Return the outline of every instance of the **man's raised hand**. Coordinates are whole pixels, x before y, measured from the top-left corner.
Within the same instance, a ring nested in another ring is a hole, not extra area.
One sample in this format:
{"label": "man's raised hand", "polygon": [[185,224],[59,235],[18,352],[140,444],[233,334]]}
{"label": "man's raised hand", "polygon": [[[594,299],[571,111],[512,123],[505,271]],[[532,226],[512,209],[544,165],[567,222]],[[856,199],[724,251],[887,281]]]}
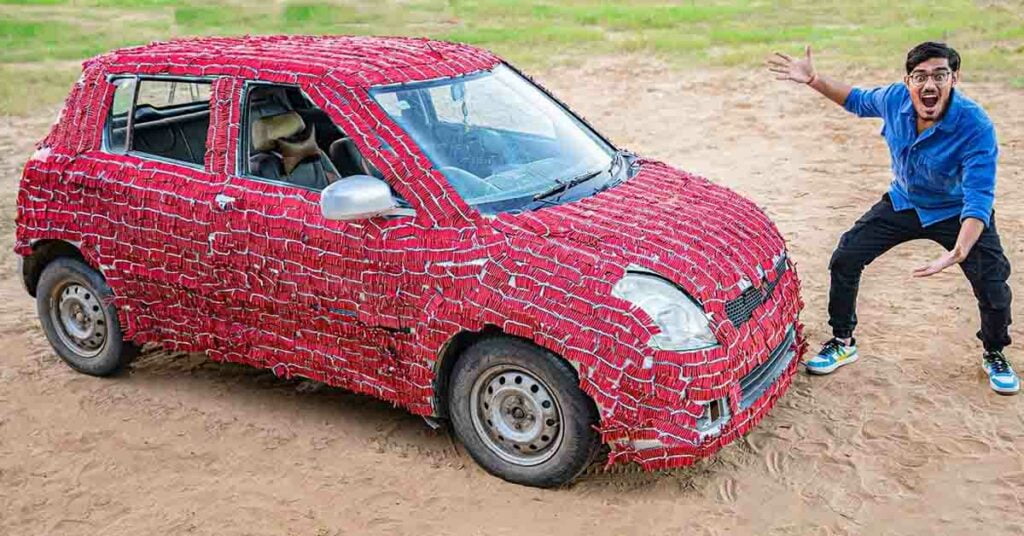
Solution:
{"label": "man's raised hand", "polygon": [[811,49],[808,44],[805,48],[805,56],[801,59],[796,59],[786,54],[780,52],[776,52],[766,60],[766,64],[769,70],[776,75],[776,79],[781,80],[791,80],[798,83],[809,84],[815,79],[817,75],[812,62],[811,53]]}

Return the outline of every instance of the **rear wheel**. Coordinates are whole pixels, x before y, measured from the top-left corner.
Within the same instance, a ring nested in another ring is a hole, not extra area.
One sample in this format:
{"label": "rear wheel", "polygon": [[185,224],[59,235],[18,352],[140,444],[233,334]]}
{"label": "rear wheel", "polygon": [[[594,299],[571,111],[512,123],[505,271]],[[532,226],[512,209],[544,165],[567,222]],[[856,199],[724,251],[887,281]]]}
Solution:
{"label": "rear wheel", "polygon": [[473,458],[487,471],[508,481],[537,487],[552,487],[568,483],[586,469],[600,444],[599,435],[594,429],[598,416],[592,400],[580,390],[576,370],[552,354],[525,341],[509,337],[493,337],[481,341],[468,348],[459,359],[453,371],[448,403],[454,430]]}
{"label": "rear wheel", "polygon": [[137,354],[136,347],[123,339],[121,330],[112,301],[113,293],[100,274],[79,260],[70,258],[58,258],[47,265],[40,277],[36,291],[37,310],[44,332],[60,358],[77,371],[96,376],[105,376],[113,374],[124,368]]}

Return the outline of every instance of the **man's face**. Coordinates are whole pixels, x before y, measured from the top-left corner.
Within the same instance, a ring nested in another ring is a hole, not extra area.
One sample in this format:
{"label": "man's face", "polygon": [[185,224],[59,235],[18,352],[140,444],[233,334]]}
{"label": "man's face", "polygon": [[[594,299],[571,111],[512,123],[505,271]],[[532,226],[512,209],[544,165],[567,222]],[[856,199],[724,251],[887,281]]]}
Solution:
{"label": "man's face", "polygon": [[909,90],[918,118],[928,121],[936,121],[942,116],[950,97],[952,89],[957,84],[958,74],[951,71],[947,58],[930,58],[916,66],[904,80]]}

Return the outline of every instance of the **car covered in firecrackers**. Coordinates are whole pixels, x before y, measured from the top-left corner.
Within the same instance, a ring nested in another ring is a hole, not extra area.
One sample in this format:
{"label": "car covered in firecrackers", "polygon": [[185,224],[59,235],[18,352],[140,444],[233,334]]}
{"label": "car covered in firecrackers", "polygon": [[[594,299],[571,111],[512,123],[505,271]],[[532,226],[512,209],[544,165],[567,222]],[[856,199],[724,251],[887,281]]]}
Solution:
{"label": "car covered in firecrackers", "polygon": [[606,464],[635,462],[649,470],[683,466],[712,453],[756,424],[787,389],[803,349],[798,276],[775,225],[752,202],[703,178],[617,148],[543,88],[492,53],[461,44],[409,38],[273,36],[185,39],[116,50],[87,61],[56,122],[25,166],[18,199],[16,250],[27,291],[34,296],[44,332],[59,356],[77,371],[100,376],[116,373],[147,343],[269,369],[281,377],[302,377],[378,397],[427,418],[446,420],[474,459],[489,472],[514,482],[549,487],[571,481],[601,453]]}

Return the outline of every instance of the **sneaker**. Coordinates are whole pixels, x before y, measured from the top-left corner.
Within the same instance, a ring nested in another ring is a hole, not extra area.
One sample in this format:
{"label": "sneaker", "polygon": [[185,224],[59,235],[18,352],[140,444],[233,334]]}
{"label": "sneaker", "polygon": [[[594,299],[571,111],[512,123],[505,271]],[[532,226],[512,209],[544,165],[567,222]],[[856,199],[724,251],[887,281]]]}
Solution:
{"label": "sneaker", "polygon": [[999,351],[986,352],[983,357],[983,368],[989,377],[989,383],[991,388],[998,393],[1003,394],[1016,394],[1020,389],[1020,380],[1010,364],[1000,350]]}
{"label": "sneaker", "polygon": [[808,373],[820,375],[828,374],[840,367],[852,363],[858,359],[858,352],[853,338],[848,346],[837,338],[833,338],[824,344],[819,353],[805,363],[805,367]]}

